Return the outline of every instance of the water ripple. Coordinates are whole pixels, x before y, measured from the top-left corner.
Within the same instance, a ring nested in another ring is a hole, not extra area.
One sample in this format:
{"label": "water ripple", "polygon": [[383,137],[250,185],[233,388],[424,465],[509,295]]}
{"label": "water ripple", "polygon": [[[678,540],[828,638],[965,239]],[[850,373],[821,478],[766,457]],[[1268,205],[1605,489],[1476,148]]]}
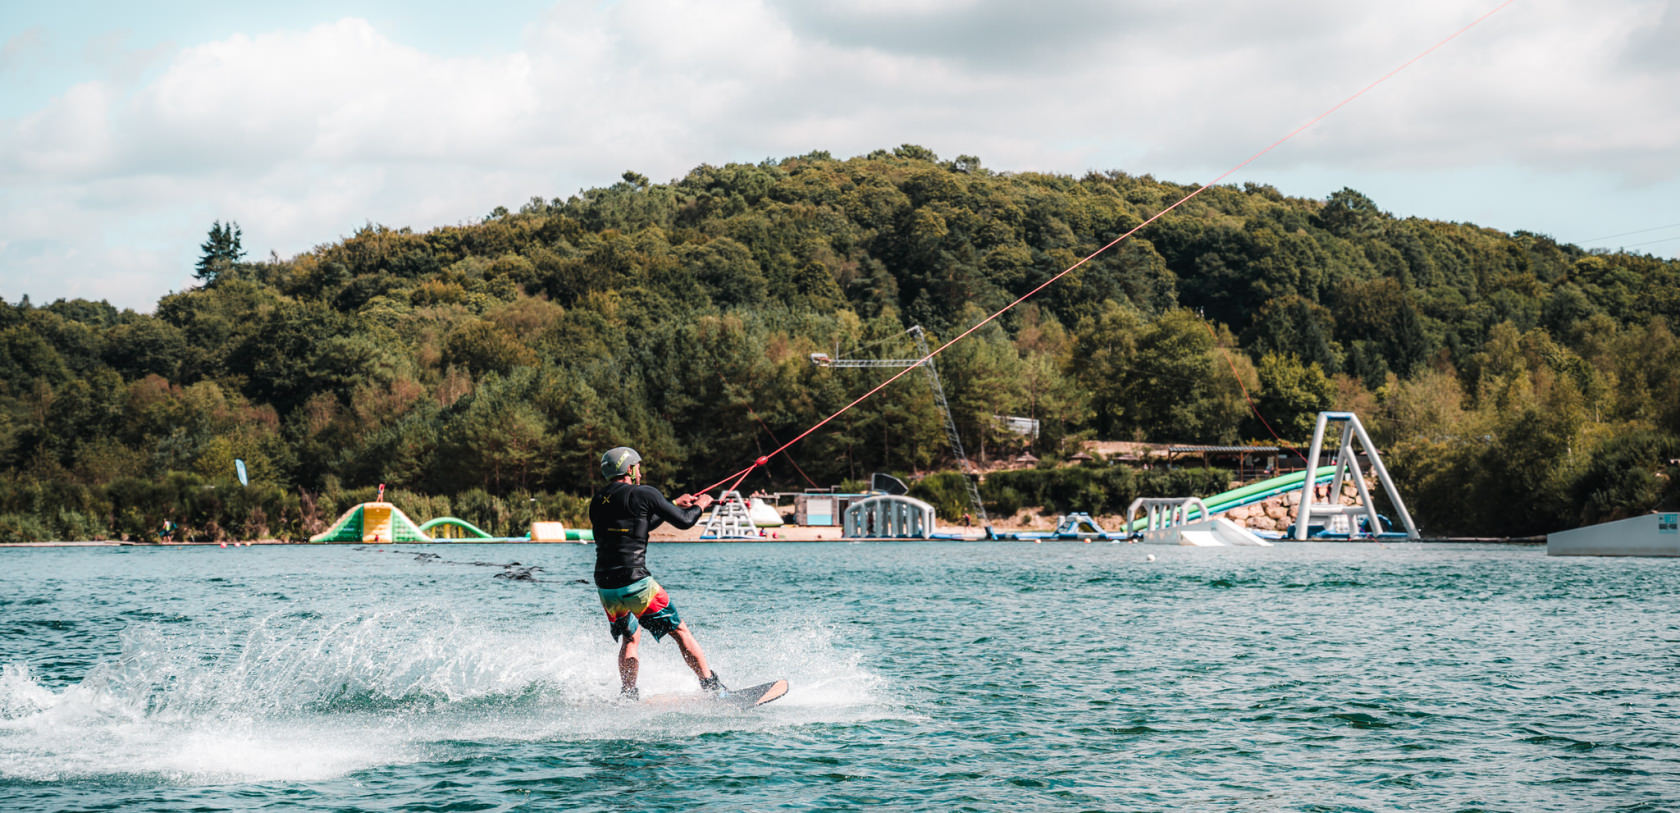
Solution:
{"label": "water ripple", "polygon": [[[1670,688],[1680,660],[1680,569],[1656,560],[1550,560],[1535,548],[1285,545],[1267,550],[1201,550],[1126,546],[993,544],[658,545],[649,559],[727,681],[789,677],[795,691],[757,713],[617,704],[613,648],[591,591],[562,574],[588,575],[588,546],[521,547],[519,559],[557,577],[554,583],[520,584],[353,548],[9,551],[0,593],[0,792],[8,809],[550,810],[826,810],[878,806],[915,810],[1662,810],[1680,808],[1680,693]],[[668,643],[644,647],[643,693],[692,692],[695,683]],[[507,548],[467,548],[454,558],[505,559]]]}

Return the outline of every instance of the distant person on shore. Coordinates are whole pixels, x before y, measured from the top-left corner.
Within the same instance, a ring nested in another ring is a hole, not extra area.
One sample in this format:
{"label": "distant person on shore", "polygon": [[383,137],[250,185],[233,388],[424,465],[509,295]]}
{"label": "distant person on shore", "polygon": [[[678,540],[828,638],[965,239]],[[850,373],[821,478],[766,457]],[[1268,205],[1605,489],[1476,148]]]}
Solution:
{"label": "distant person on shore", "polygon": [[637,680],[639,668],[637,652],[643,628],[652,633],[656,642],[669,633],[674,638],[687,665],[695,672],[704,691],[717,693],[725,689],[686,624],[680,618],[665,589],[654,580],[644,564],[649,532],[666,521],[680,529],[692,528],[714,500],[708,494],[683,494],[671,502],[652,486],[642,485],[641,457],[632,449],[620,446],[607,451],[600,461],[601,473],[610,483],[591,501],[590,516],[597,553],[594,580],[614,638],[620,642],[618,661],[622,697],[638,700]]}

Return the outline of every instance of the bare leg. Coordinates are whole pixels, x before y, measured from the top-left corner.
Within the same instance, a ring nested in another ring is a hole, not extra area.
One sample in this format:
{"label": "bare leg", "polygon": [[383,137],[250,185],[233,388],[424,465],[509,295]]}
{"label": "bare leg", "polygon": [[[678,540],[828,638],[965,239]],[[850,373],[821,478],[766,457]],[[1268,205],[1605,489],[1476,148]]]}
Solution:
{"label": "bare leg", "polygon": [[621,679],[623,692],[629,694],[635,690],[639,671],[638,646],[642,630],[638,628],[634,633],[621,639],[621,643],[618,659],[618,666]]}
{"label": "bare leg", "polygon": [[685,661],[698,677],[703,680],[711,676],[711,671],[704,654],[699,644],[685,622],[682,622],[671,634],[678,646]]}

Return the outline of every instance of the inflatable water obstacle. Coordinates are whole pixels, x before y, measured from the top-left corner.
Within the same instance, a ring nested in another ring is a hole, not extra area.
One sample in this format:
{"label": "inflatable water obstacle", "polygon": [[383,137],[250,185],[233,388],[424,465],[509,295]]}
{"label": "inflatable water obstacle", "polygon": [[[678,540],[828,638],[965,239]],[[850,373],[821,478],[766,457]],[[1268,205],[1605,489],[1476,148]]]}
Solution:
{"label": "inflatable water obstacle", "polygon": [[388,502],[377,501],[359,504],[348,510],[327,530],[310,538],[311,543],[417,543],[447,541],[470,542],[521,542],[528,541],[551,542],[593,542],[592,531],[567,529],[559,522],[533,522],[531,533],[518,537],[495,537],[467,521],[453,517],[439,517],[417,525],[400,509]]}
{"label": "inflatable water obstacle", "polygon": [[[1135,541],[1196,546],[1270,546],[1261,534],[1277,539],[1285,536],[1264,531],[1254,532],[1218,515],[1290,492],[1300,492],[1290,539],[1420,539],[1420,535],[1377,450],[1359,419],[1351,412],[1324,412],[1318,414],[1309,453],[1302,458],[1317,462],[1328,441],[1337,449],[1333,465],[1282,475],[1207,497],[1139,498],[1128,508],[1126,523],[1118,533],[1108,533],[1087,514],[1074,513],[1062,516],[1052,532],[999,533],[987,527],[987,539]],[[1386,516],[1378,514],[1364,470],[1367,464],[1405,530],[1396,530]],[[1358,492],[1349,505],[1343,503],[1344,485]],[[1361,465],[1358,455],[1362,448],[1366,462]],[[1326,486],[1322,502],[1320,486]]]}
{"label": "inflatable water obstacle", "polygon": [[370,502],[360,504],[347,511],[326,531],[310,538],[310,542],[419,542],[432,541],[430,537],[423,532],[399,509],[387,502]]}
{"label": "inflatable water obstacle", "polygon": [[[1163,500],[1136,499],[1128,511],[1128,520],[1119,532],[1107,532],[1087,513],[1072,513],[1059,517],[1055,529],[1051,531],[1004,532],[988,530],[988,538],[1004,540],[1107,541],[1121,541],[1141,538],[1146,531],[1157,530],[1163,525],[1181,524],[1219,518],[1225,512],[1288,492],[1300,490],[1307,474],[1303,471],[1278,476],[1207,497]],[[1150,508],[1149,503],[1183,504],[1170,521],[1162,522],[1149,516],[1137,516],[1141,507]],[[1330,483],[1336,472],[1335,466],[1322,466],[1315,473],[1314,482],[1319,484]]]}
{"label": "inflatable water obstacle", "polygon": [[[1236,508],[1256,503],[1287,492],[1301,490],[1307,472],[1301,471],[1278,476],[1200,499],[1195,510],[1187,511],[1183,517],[1185,521],[1210,518]],[[1336,473],[1336,466],[1320,466],[1314,473],[1314,484],[1329,484]],[[1125,530],[1134,533],[1144,530],[1149,524],[1147,516],[1129,520]],[[1198,509],[1206,507],[1206,516]]]}

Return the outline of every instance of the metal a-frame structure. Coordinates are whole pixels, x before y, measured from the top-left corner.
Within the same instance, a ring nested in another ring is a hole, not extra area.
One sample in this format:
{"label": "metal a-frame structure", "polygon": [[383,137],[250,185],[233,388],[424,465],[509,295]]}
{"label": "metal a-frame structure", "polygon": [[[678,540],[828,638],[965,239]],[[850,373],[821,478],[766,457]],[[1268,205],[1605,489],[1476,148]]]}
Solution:
{"label": "metal a-frame structure", "polygon": [[[1399,518],[1404,524],[1407,540],[1418,540],[1420,535],[1373,443],[1356,415],[1350,412],[1320,412],[1317,417],[1314,433],[1307,458],[1309,471],[1317,466],[1328,426],[1332,422],[1340,424],[1340,440],[1334,474],[1324,503],[1316,502],[1315,477],[1304,477],[1298,514],[1293,531],[1294,540],[1306,540],[1309,523],[1315,518],[1346,517],[1351,519],[1362,514],[1366,517],[1371,535],[1383,534],[1383,528],[1356,456],[1355,438],[1365,452],[1371,466]],[[1359,499],[1355,505],[1342,506],[1339,501],[1343,483],[1350,479],[1356,486]]]}
{"label": "metal a-frame structure", "polygon": [[727,539],[752,538],[758,536],[758,529],[751,517],[749,503],[736,491],[725,491],[714,504],[712,513],[703,530],[702,538]]}

